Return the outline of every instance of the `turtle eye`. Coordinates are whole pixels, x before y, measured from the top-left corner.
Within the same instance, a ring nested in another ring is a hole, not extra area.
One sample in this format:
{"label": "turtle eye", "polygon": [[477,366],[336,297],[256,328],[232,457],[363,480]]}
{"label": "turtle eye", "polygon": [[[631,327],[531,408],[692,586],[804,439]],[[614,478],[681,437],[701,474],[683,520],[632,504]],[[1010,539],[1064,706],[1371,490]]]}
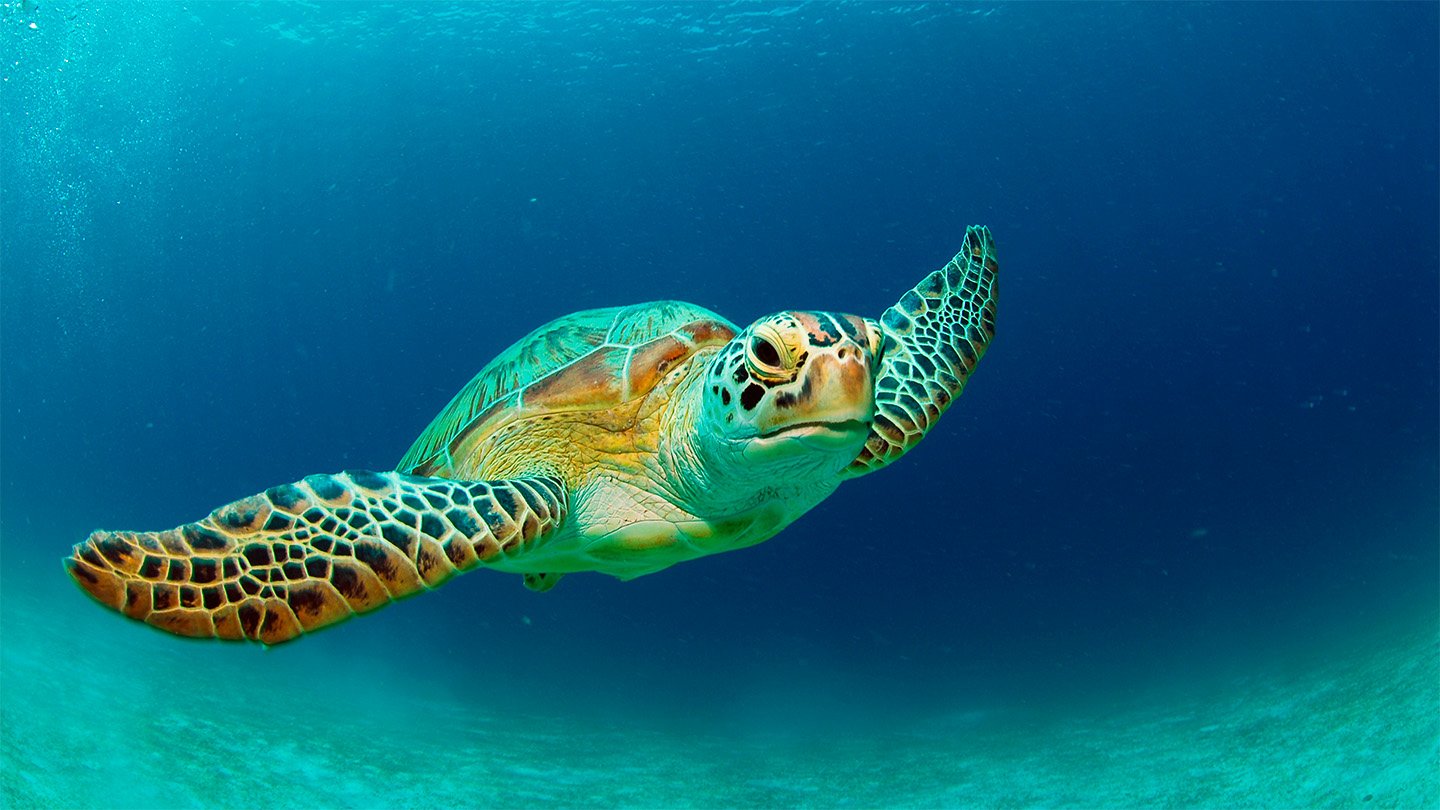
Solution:
{"label": "turtle eye", "polygon": [[746,344],[746,362],[752,374],[766,380],[783,380],[789,378],[787,356],[784,343],[777,334],[772,334],[773,330],[761,327]]}
{"label": "turtle eye", "polygon": [[778,352],[770,342],[762,338],[757,337],[752,342],[752,351],[758,361],[767,366],[778,367],[780,362]]}

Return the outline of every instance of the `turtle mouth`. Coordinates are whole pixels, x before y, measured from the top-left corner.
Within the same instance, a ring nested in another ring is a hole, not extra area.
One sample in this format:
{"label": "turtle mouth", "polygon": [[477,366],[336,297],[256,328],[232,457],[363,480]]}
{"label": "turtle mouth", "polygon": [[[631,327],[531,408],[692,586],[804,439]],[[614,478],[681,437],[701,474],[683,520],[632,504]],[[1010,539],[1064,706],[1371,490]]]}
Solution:
{"label": "turtle mouth", "polygon": [[870,422],[851,418],[846,420],[794,422],[754,436],[744,447],[744,454],[747,459],[758,462],[818,453],[827,457],[842,456],[848,461],[864,442],[870,428]]}
{"label": "turtle mouth", "polygon": [[871,427],[867,421],[852,419],[836,421],[810,421],[793,423],[759,434],[759,439],[790,438],[849,438],[859,432],[866,431]]}

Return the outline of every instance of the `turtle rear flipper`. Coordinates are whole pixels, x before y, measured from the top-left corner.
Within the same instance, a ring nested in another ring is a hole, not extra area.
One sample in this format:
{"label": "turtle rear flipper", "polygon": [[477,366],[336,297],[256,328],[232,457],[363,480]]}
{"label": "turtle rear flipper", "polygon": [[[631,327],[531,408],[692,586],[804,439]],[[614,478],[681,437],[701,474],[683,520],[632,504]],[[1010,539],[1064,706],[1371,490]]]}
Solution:
{"label": "turtle rear flipper", "polygon": [[962,390],[994,336],[998,270],[994,240],[987,227],[969,226],[960,252],[940,270],[934,271],[883,313],[879,324],[882,335],[881,359],[875,382],[874,401],[875,412],[870,435],[858,458],[845,470],[848,476],[862,475],[889,465],[914,447]]}
{"label": "turtle rear flipper", "polygon": [[429,588],[502,555],[514,553],[559,527],[566,516],[566,495],[559,481],[545,477],[476,482],[351,470],[337,475],[315,475],[224,506],[200,521],[162,532],[95,532],[64,561],[69,574],[96,600],[126,615],[181,636],[255,640],[274,645]]}

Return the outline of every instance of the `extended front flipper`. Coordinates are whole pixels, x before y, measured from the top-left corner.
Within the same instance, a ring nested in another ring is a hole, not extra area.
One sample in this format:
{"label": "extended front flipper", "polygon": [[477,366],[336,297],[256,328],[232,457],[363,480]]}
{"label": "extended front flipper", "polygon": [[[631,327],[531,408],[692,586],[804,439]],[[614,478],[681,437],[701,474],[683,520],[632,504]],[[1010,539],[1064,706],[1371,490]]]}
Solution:
{"label": "extended front flipper", "polygon": [[870,435],[858,458],[845,470],[852,477],[880,469],[901,457],[921,440],[952,401],[959,396],[994,335],[997,293],[995,244],[987,227],[968,227],[962,249],[944,268],[933,272],[880,317],[882,337],[880,365],[875,382],[875,413]]}
{"label": "extended front flipper", "polygon": [[545,477],[479,482],[383,473],[352,471],[334,475],[314,475],[220,508],[203,520],[163,532],[94,532],[64,563],[76,582],[98,601],[129,616],[178,635],[280,643],[440,584],[457,574],[532,546],[564,523],[567,497],[559,481]]}

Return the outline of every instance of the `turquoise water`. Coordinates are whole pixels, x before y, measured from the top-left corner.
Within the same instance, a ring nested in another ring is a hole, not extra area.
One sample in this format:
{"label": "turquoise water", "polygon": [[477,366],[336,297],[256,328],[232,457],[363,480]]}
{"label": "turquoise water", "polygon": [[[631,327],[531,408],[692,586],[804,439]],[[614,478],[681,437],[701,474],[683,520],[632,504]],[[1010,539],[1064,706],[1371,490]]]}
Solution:
{"label": "turquoise water", "polygon": [[1186,677],[1064,706],[970,705],[962,694],[933,704],[929,715],[880,722],[863,712],[867,685],[861,682],[816,718],[802,688],[789,701],[741,700],[722,719],[605,710],[609,684],[595,683],[594,710],[551,711],[545,705],[505,706],[506,684],[479,670],[458,675],[404,667],[436,651],[402,648],[379,656],[360,632],[271,650],[182,642],[111,616],[54,589],[11,586],[5,592],[3,634],[3,770],[0,793],[8,807],[207,807],[690,806],[1434,807],[1440,800],[1440,643],[1432,629],[1366,626],[1343,643],[1270,650],[1206,676]]}
{"label": "turquoise water", "polygon": [[[1440,344],[1440,7],[1433,3],[1274,4],[622,3],[0,3],[0,804],[10,807],[858,806],[863,807],[1440,807]],[[538,325],[568,312],[666,298],[690,300],[741,324],[783,308],[878,314],[955,253],[969,223],[993,230],[1002,279],[995,341],[961,397],[919,447],[889,469],[852,481],[773,540],[626,582],[576,573],[542,595],[489,571],[273,650],[172,639],[99,608],[66,579],[60,559],[94,529],[166,530],[243,496],[314,473],[392,468],[425,425],[489,359]]]}

